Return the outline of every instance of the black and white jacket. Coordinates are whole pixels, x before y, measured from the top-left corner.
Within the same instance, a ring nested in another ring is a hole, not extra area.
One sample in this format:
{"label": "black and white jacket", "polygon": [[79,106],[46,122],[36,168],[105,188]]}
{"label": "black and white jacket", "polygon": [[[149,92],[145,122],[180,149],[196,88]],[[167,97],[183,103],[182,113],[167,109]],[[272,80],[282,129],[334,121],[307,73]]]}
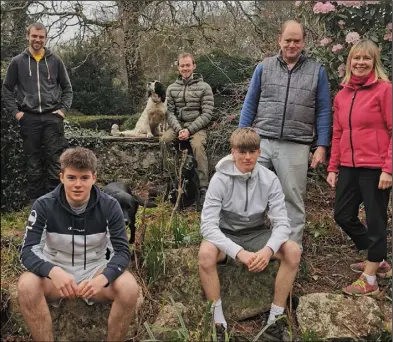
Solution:
{"label": "black and white jacket", "polygon": [[105,259],[107,248],[111,251],[111,257],[103,272],[110,283],[120,276],[129,265],[131,255],[129,250],[123,215],[119,203],[113,198],[102,192],[97,186],[93,186],[86,210],[81,214],[76,214],[70,207],[65,197],[64,185],[60,184],[55,190],[39,198],[34,204],[29,216],[21,252],[21,262],[28,270],[42,277],[47,277],[51,269],[56,266],[75,271],[86,269],[86,265],[99,262]]}

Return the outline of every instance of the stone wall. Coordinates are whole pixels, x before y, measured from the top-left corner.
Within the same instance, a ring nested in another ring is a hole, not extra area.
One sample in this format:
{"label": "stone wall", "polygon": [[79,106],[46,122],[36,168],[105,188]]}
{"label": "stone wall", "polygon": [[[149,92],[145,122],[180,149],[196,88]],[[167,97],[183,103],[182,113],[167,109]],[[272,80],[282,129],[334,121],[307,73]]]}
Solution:
{"label": "stone wall", "polygon": [[[71,146],[83,146],[89,148],[94,151],[97,156],[99,162],[98,169],[98,182],[104,184],[112,181],[123,180],[130,183],[151,181],[155,183],[162,183],[162,159],[160,151],[160,146],[158,138],[136,138],[124,137],[102,136],[85,136],[81,137],[72,137]],[[208,150],[209,166],[210,173],[212,173],[215,165],[223,156],[219,155],[211,155]]]}

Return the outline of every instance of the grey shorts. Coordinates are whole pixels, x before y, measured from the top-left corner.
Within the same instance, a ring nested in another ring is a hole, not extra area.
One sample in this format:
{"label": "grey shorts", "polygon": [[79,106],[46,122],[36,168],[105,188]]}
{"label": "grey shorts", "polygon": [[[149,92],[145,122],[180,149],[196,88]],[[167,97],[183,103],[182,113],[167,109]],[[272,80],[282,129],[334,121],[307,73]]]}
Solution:
{"label": "grey shorts", "polygon": [[[93,265],[89,268],[83,273],[81,272],[77,272],[77,276],[68,270],[64,270],[66,271],[74,276],[76,283],[78,284],[84,280],[89,280],[93,278],[94,276],[105,268],[108,262],[108,260],[103,260],[101,263]],[[54,307],[59,307],[63,298],[58,299],[47,303]],[[93,305],[95,302],[89,299],[81,299],[83,300],[89,305]]]}
{"label": "grey shorts", "polygon": [[247,251],[252,252],[256,252],[264,247],[271,236],[272,232],[270,229],[263,228],[257,229],[253,229],[236,232],[236,236],[232,231],[225,230],[221,230],[227,238],[231,239],[234,242],[242,247]]}

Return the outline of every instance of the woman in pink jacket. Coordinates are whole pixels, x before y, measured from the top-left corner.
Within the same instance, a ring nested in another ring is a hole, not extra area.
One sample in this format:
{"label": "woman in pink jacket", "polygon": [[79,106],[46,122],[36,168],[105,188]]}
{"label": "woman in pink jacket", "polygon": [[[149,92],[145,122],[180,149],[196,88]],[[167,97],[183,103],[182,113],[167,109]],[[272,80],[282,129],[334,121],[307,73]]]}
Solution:
{"label": "woman in pink jacket", "polygon": [[[343,289],[344,293],[355,295],[375,295],[380,291],[375,276],[386,277],[392,277],[392,268],[385,260],[387,253],[387,210],[392,182],[392,85],[383,70],[378,47],[371,40],[362,40],[354,45],[351,49],[346,64],[346,74],[342,83],[343,89],[339,91],[334,100],[334,116],[332,146],[331,156],[329,164],[327,181],[332,187],[336,187],[336,200],[334,212],[335,221],[351,238],[359,250],[368,250],[367,261],[350,265],[353,271],[362,273],[359,279]],[[364,203],[366,215],[367,227],[360,222],[358,215],[360,203]]]}

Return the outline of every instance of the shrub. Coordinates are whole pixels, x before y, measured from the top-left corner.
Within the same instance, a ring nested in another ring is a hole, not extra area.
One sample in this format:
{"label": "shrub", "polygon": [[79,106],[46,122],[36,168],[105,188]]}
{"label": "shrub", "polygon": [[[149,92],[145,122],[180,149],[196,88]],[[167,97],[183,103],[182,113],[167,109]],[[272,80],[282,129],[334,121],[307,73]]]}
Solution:
{"label": "shrub", "polygon": [[218,92],[225,95],[229,95],[232,93],[231,88],[236,84],[244,81],[251,77],[254,67],[254,61],[250,58],[235,56],[231,56],[225,53],[218,51],[216,51],[211,53],[200,56],[196,58],[197,72],[202,74],[204,79],[212,88],[214,93]]}
{"label": "shrub", "polygon": [[392,68],[391,62],[392,58],[392,26],[391,22],[392,10],[392,3],[389,1],[345,1],[317,2],[304,1],[306,2],[296,1],[298,15],[302,22],[307,22],[309,27],[322,27],[323,36],[320,36],[316,44],[309,46],[309,51],[311,55],[325,65],[328,75],[333,96],[339,89],[339,85],[345,72],[345,64],[350,49],[354,43],[360,39],[369,39],[375,42],[381,50],[381,56],[382,62],[388,74],[391,78]]}
{"label": "shrub", "polygon": [[72,107],[77,110],[89,115],[95,115],[99,114],[108,115],[123,115],[133,113],[133,108],[125,87],[123,87],[119,78],[119,66],[113,62],[113,56],[94,41],[66,45],[62,47],[60,54],[68,70],[74,93]]}
{"label": "shrub", "polygon": [[3,103],[1,101],[1,211],[19,210],[22,206],[27,197],[25,190],[27,181],[26,176],[26,162],[23,150],[23,142],[19,130],[19,126],[15,118],[14,118],[5,111]]}

